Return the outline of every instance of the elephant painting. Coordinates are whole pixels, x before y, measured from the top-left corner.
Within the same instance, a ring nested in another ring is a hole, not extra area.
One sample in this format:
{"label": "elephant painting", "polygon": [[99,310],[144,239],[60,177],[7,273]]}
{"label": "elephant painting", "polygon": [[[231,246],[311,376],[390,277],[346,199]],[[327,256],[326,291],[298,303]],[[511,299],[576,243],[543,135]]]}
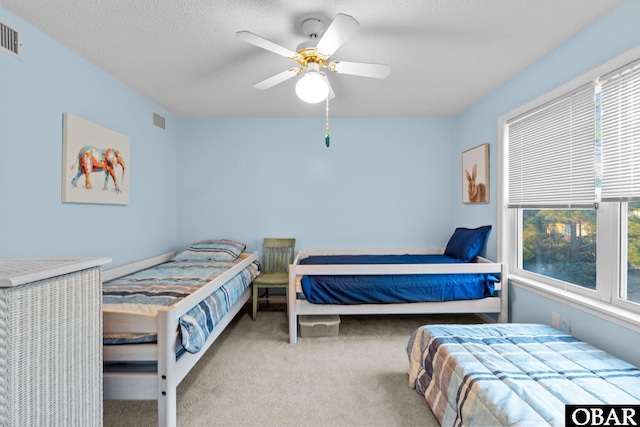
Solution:
{"label": "elephant painting", "polygon": [[85,146],[78,152],[77,160],[71,167],[72,170],[77,164],[78,170],[77,174],[71,181],[72,186],[76,187],[78,179],[83,175],[85,176],[85,188],[92,189],[90,178],[91,173],[96,172],[104,172],[105,178],[103,189],[107,191],[108,187],[109,176],[113,180],[115,191],[119,193],[122,191],[118,184],[115,172],[115,166],[120,165],[122,169],[122,180],[121,185],[124,181],[124,177],[126,166],[119,150],[111,148],[101,149],[91,146]]}

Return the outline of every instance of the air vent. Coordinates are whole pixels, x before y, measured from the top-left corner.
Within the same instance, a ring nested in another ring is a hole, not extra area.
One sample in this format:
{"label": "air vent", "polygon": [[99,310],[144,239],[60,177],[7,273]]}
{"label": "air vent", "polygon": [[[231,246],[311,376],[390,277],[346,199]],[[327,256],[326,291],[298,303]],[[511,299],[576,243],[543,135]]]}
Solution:
{"label": "air vent", "polygon": [[153,113],[153,125],[163,130],[166,130],[166,118],[154,112]]}
{"label": "air vent", "polygon": [[0,52],[4,52],[21,60],[21,35],[19,30],[15,29],[0,21]]}

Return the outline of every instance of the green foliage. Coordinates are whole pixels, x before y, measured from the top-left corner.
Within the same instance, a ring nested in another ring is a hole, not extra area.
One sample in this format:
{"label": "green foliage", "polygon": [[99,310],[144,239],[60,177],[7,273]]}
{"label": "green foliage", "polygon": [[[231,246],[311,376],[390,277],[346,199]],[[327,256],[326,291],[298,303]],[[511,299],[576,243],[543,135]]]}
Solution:
{"label": "green foliage", "polygon": [[596,253],[596,210],[523,210],[523,268],[538,273],[583,286],[595,289]]}
{"label": "green foliage", "polygon": [[[524,269],[595,290],[596,280],[596,258],[597,210],[523,210],[523,232],[522,253]],[[632,301],[640,301],[640,203],[628,203],[627,227],[628,239],[627,253],[628,275],[627,298]]]}

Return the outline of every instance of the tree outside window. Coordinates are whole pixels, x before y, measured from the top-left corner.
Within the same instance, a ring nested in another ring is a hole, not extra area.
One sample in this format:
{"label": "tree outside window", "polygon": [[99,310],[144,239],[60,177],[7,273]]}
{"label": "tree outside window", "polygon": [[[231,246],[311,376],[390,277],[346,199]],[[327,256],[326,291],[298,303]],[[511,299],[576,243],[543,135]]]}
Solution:
{"label": "tree outside window", "polygon": [[589,289],[596,290],[596,242],[597,238],[596,219],[596,210],[528,210],[523,210],[523,238],[522,255],[523,269],[529,271],[561,280]]}

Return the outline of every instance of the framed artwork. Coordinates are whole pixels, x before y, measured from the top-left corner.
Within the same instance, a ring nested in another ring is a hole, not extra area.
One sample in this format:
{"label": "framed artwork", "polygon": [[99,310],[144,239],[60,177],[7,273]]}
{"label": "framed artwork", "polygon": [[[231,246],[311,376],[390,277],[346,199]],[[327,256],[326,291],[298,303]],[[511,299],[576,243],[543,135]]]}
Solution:
{"label": "framed artwork", "polygon": [[62,202],[79,203],[116,204],[125,205],[129,203],[130,173],[130,137],[123,135],[66,112],[63,117],[62,193]]}
{"label": "framed artwork", "polygon": [[489,144],[485,143],[465,151],[462,154],[462,201],[469,204],[478,203],[489,203]]}

